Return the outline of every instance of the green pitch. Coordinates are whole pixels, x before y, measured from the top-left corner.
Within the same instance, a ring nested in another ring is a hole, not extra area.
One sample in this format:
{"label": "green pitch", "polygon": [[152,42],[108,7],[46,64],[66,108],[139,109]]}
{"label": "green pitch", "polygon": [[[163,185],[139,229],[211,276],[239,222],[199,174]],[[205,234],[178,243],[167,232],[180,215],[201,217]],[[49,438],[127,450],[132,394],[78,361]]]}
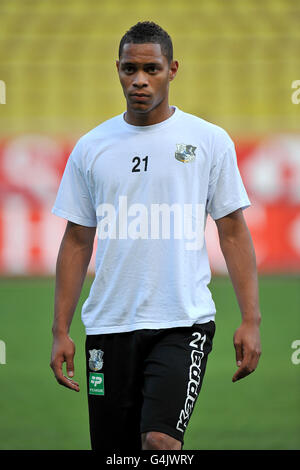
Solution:
{"label": "green pitch", "polygon": [[[230,282],[223,278],[215,278],[211,286],[218,311],[216,321],[217,326],[213,351],[210,356],[202,390],[186,433],[184,449],[300,449],[300,365],[294,365],[291,360],[293,340],[300,339],[300,283],[299,278],[261,278],[260,283],[260,295],[263,319],[261,329],[263,351],[258,369],[245,379],[233,384],[231,379],[236,367],[232,338],[235,329],[239,324],[240,316]],[[6,364],[0,364],[0,437],[0,449],[90,449],[84,363],[84,331],[80,317],[81,306],[88,293],[91,280],[86,280],[71,330],[71,335],[77,347],[75,358],[75,380],[80,383],[81,389],[79,394],[58,385],[49,366],[52,339],[51,335],[54,289],[54,279],[0,279],[1,314],[0,319],[0,339],[6,344]]]}

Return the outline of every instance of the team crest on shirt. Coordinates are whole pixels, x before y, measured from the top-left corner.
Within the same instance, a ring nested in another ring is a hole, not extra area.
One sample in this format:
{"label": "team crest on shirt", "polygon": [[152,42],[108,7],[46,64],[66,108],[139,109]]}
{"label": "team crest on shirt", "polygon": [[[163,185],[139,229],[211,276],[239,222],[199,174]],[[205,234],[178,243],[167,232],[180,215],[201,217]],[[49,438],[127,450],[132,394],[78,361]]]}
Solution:
{"label": "team crest on shirt", "polygon": [[180,161],[185,163],[190,162],[195,160],[196,154],[196,149],[197,147],[191,145],[181,144],[183,143],[179,144],[176,144],[176,147],[175,158]]}
{"label": "team crest on shirt", "polygon": [[93,350],[89,350],[90,355],[89,362],[89,368],[94,371],[98,371],[102,369],[103,365],[103,356],[104,352],[102,350],[98,350],[94,349]]}

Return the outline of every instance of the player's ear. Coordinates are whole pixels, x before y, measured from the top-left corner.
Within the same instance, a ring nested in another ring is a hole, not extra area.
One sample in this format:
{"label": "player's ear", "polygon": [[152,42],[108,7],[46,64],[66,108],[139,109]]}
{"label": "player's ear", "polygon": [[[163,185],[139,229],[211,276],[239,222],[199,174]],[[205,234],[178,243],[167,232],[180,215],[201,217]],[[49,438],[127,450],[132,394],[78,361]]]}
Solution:
{"label": "player's ear", "polygon": [[179,65],[177,60],[176,62],[175,60],[171,62],[169,68],[169,80],[172,81],[175,77],[177,73]]}
{"label": "player's ear", "polygon": [[116,60],[116,65],[118,72],[119,70],[119,60]]}

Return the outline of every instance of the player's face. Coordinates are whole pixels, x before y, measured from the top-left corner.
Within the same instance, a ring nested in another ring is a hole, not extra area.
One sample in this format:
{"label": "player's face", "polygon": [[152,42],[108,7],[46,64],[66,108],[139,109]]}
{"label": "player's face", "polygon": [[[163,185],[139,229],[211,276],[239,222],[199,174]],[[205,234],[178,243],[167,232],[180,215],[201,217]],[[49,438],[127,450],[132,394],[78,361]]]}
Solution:
{"label": "player's face", "polygon": [[169,64],[167,58],[162,53],[160,44],[147,43],[145,44],[130,44],[124,45],[120,61],[116,61],[120,80],[127,103],[127,109],[137,114],[143,114],[151,112],[154,109],[168,102],[168,97],[169,83],[175,76],[178,68],[178,64],[175,60]]}

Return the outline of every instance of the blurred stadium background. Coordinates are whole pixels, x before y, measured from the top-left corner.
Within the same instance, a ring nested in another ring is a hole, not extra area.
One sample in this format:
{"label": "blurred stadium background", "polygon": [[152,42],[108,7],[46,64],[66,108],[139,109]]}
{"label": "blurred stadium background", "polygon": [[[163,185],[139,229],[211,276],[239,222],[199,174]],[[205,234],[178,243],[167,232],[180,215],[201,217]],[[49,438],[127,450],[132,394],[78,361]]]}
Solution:
{"label": "blurred stadium background", "polygon": [[172,84],[170,104],[224,127],[235,142],[240,169],[253,205],[245,214],[255,243],[260,279],[263,354],[257,372],[234,385],[230,382],[236,366],[231,336],[239,323],[240,314],[220,251],[214,225],[209,220],[206,236],[214,276],[211,285],[218,311],[215,348],[209,360],[203,388],[186,434],[185,449],[300,449],[300,360],[291,344],[300,337],[300,95],[292,86],[300,77],[300,2],[291,0],[213,0],[209,1],[183,0],[147,1],[97,0],[0,0],[0,338],[2,346],[0,360],[0,449],[90,449],[84,377],[84,333],[79,311],[92,283],[93,257],[71,330],[77,349],[75,360],[75,378],[81,383],[81,393],[75,394],[57,385],[49,368],[56,257],[66,222],[50,213],[66,161],[77,139],[104,120],[125,110],[125,103],[115,66],[120,38],[136,21],[153,20],[167,30],[173,39],[175,56],[180,66],[177,78]]}

